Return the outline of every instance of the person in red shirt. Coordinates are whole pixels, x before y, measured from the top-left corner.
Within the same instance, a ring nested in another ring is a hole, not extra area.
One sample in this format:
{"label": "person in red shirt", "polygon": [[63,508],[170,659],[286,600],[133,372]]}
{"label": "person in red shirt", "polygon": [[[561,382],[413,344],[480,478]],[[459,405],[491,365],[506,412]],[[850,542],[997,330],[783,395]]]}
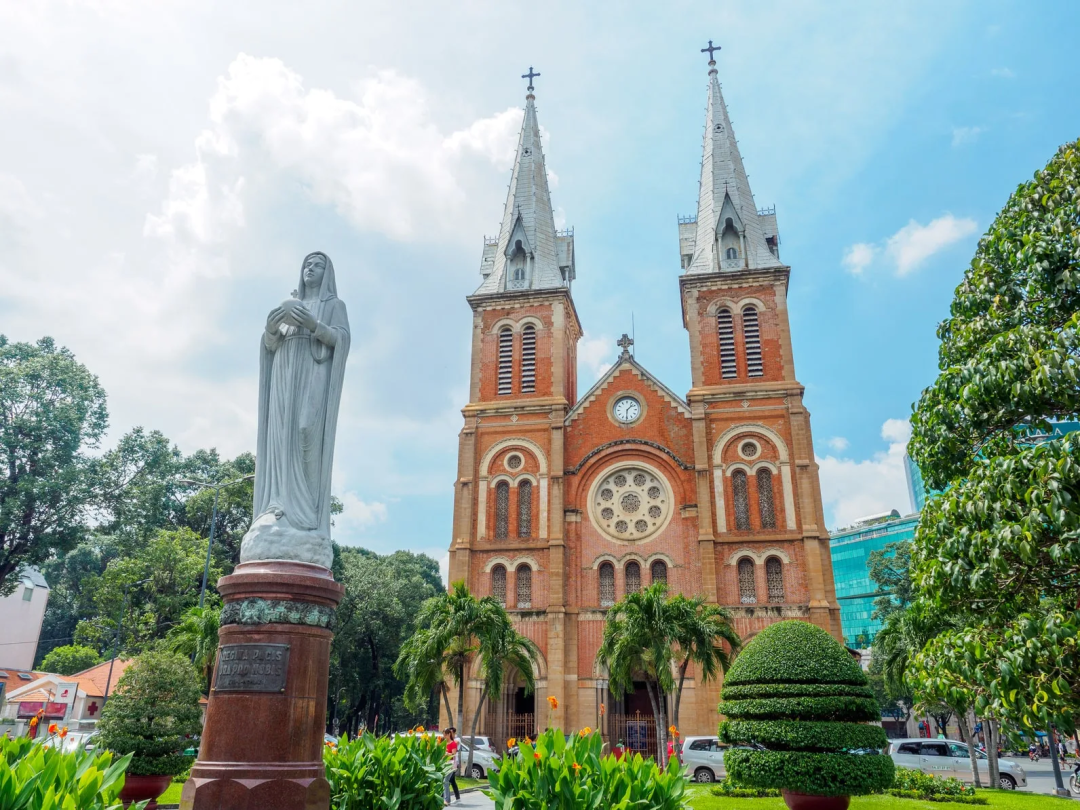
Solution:
{"label": "person in red shirt", "polygon": [[450,797],[450,787],[452,786],[456,800],[460,803],[461,799],[459,789],[456,780],[456,776],[460,763],[460,747],[456,737],[456,728],[448,727],[444,732],[447,753],[451,760],[451,769],[444,779],[444,804],[448,806],[451,802]]}
{"label": "person in red shirt", "polygon": [[612,753],[616,760],[621,760],[625,753],[625,744],[623,740],[619,739],[616,745],[612,750]]}

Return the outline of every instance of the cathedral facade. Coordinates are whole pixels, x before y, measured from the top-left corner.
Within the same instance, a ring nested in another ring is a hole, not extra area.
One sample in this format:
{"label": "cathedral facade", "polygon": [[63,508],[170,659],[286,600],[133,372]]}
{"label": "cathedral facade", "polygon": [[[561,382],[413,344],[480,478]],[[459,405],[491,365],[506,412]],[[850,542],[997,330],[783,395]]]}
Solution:
{"label": "cathedral facade", "polygon": [[[534,733],[550,724],[571,730],[589,726],[642,751],[652,750],[651,707],[644,688],[625,696],[612,695],[596,657],[608,608],[627,593],[663,580],[671,590],[727,606],[744,641],[777,619],[803,618],[842,638],[808,413],[795,375],[787,310],[789,268],[781,260],[775,210],[757,209],[731,126],[714,63],[710,60],[707,109],[697,216],[678,219],[682,321],[688,335],[693,388],[680,397],[636,362],[624,335],[619,360],[587,391],[578,395],[576,351],[583,330],[571,291],[576,272],[573,232],[556,230],[531,86],[499,236],[485,241],[479,288],[467,300],[473,311],[470,396],[461,430],[450,558],[450,582],[464,580],[476,596],[493,595],[506,606],[520,632],[535,641],[542,653],[535,696],[513,683],[484,706],[478,728],[501,748],[506,738]],[[700,683],[691,668],[680,711],[683,735],[716,733],[719,683]],[[481,692],[476,671],[466,682],[466,717],[471,719]],[[547,696],[556,697],[559,709],[548,711]]]}

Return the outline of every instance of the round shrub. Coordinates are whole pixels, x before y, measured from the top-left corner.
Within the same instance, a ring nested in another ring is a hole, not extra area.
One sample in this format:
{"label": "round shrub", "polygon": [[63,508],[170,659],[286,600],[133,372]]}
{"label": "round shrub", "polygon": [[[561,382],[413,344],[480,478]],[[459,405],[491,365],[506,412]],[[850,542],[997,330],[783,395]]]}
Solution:
{"label": "round shrub", "polygon": [[199,675],[188,659],[180,654],[152,652],[140,656],[125,670],[103,709],[98,727],[100,746],[121,755],[133,754],[128,772],[135,775],[177,775],[190,767],[194,758],[182,753],[193,744],[190,738],[201,732]]}
{"label": "round shrub", "polygon": [[755,745],[766,749],[734,748],[725,752],[725,764],[730,779],[750,787],[828,796],[859,795],[885,790],[893,783],[893,761],[879,752],[888,742],[883,728],[865,723],[880,720],[880,712],[863,670],[825,630],[798,620],[771,624],[748,643],[727,672],[721,696],[720,711],[726,718],[718,730],[722,741],[735,745]]}

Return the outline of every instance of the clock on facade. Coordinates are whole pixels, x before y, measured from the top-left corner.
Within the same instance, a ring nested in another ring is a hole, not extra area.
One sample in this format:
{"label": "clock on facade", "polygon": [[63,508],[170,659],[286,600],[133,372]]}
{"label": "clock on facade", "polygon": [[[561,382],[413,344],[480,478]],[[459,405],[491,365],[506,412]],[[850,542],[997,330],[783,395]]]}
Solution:
{"label": "clock on facade", "polygon": [[620,422],[627,423],[635,421],[641,415],[641,408],[640,404],[634,397],[628,396],[624,396],[617,400],[613,408],[614,415]]}

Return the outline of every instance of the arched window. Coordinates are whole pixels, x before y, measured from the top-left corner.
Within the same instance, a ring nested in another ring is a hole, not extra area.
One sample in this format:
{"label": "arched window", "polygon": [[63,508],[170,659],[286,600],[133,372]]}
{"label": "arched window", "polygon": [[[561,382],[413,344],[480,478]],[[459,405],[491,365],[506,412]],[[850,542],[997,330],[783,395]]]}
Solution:
{"label": "arched window", "polygon": [[630,560],[625,567],[624,572],[626,591],[627,594],[640,592],[641,588],[641,573],[639,563]]}
{"label": "arched window", "polygon": [[724,379],[735,378],[737,374],[733,322],[731,310],[725,307],[718,310],[717,315],[717,324],[719,340],[721,374]]}
{"label": "arched window", "polygon": [[769,603],[783,603],[785,599],[782,562],[776,557],[769,557],[765,562],[768,596]]}
{"label": "arched window", "polygon": [[754,563],[750,558],[744,557],[738,561],[737,569],[740,599],[740,603],[745,604],[756,604],[757,602]]}
{"label": "arched window", "polygon": [[532,482],[528,480],[522,480],[518,486],[518,512],[517,535],[520,538],[527,538],[531,536],[532,530]]}
{"label": "arched window", "polygon": [[776,521],[773,493],[773,479],[771,470],[763,467],[756,472],[760,524],[762,529],[776,529]]}
{"label": "arched window", "polygon": [[536,349],[536,328],[531,324],[527,324],[522,331],[521,387],[522,393],[530,393],[535,391]]}
{"label": "arched window", "polygon": [[615,577],[614,566],[609,562],[604,562],[599,567],[599,599],[601,607],[609,607],[615,604]]}
{"label": "arched window", "polygon": [[734,504],[736,530],[747,531],[751,529],[750,514],[748,496],[748,482],[746,472],[740,469],[734,471],[731,475]]}
{"label": "arched window", "polygon": [[500,481],[496,484],[495,491],[495,539],[508,539],[509,506],[509,496],[510,486],[508,481]]}
{"label": "arched window", "polygon": [[728,247],[725,252],[725,258],[729,260],[737,259],[738,255],[737,249],[733,247]]}
{"label": "arched window", "polygon": [[744,340],[748,376],[753,377],[763,376],[763,368],[758,310],[753,306],[749,305],[743,308],[742,313]]}
{"label": "arched window", "polygon": [[500,564],[492,568],[491,575],[491,587],[492,595],[504,608],[506,604],[506,568]]}
{"label": "arched window", "polygon": [[661,560],[656,560],[651,564],[650,569],[652,585],[661,582],[667,585],[667,567],[665,562]]}
{"label": "arched window", "polygon": [[511,327],[507,326],[500,330],[498,341],[498,395],[512,395],[513,347],[513,333]]}
{"label": "arched window", "polygon": [[521,564],[516,570],[516,606],[519,608],[531,608],[531,602],[532,570],[527,564]]}

